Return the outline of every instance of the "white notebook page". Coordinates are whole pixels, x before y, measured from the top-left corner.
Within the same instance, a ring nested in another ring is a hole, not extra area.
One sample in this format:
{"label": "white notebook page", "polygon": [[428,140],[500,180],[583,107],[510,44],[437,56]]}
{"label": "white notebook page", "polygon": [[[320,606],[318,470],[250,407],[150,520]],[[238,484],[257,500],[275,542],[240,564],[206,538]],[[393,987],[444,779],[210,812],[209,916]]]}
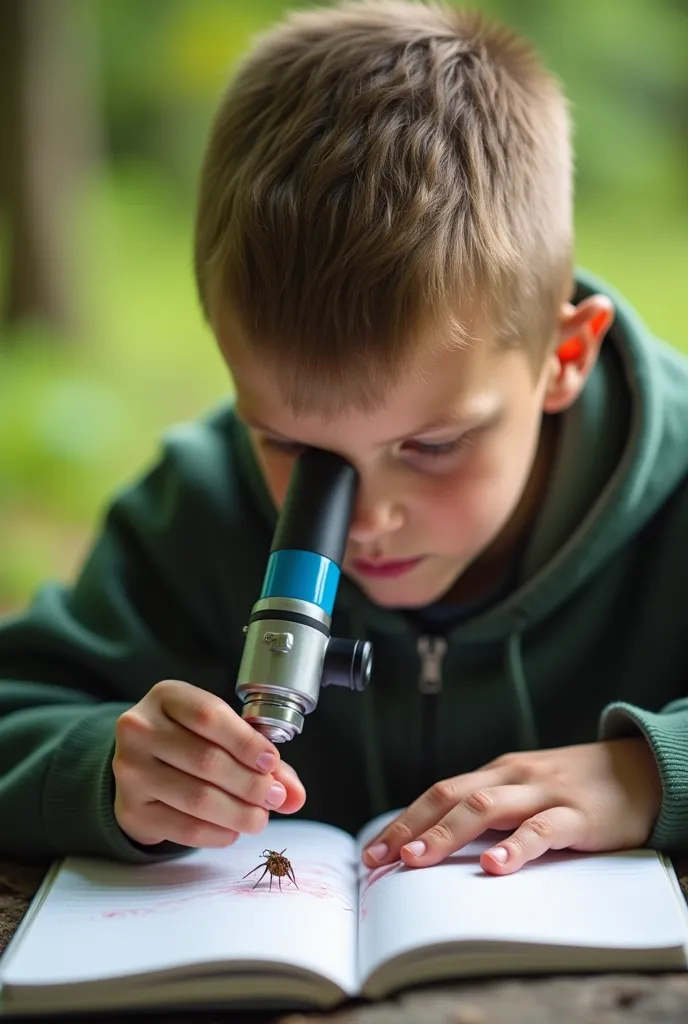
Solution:
{"label": "white notebook page", "polygon": [[[196,850],[183,858],[154,865],[129,865],[71,857],[21,941],[1,965],[4,984],[31,985],[95,980],[233,958],[289,964],[322,974],[349,993],[356,989],[357,869],[354,840],[338,830],[308,822],[276,820],[257,836],[242,836],[235,845],[223,850]],[[299,889],[283,878],[280,893],[276,877],[269,892],[269,875],[254,889],[263,869],[242,881],[242,876],[261,861],[263,848],[281,850],[286,847]]]}
{"label": "white notebook page", "polygon": [[505,941],[618,948],[656,948],[683,945],[688,938],[686,920],[661,862],[654,852],[646,850],[607,854],[550,853],[509,876],[489,876],[480,869],[479,854],[495,842],[494,837],[472,843],[448,860],[433,868],[409,869],[399,864],[363,873],[360,900],[359,968],[363,978],[385,961],[415,947],[456,940]]}

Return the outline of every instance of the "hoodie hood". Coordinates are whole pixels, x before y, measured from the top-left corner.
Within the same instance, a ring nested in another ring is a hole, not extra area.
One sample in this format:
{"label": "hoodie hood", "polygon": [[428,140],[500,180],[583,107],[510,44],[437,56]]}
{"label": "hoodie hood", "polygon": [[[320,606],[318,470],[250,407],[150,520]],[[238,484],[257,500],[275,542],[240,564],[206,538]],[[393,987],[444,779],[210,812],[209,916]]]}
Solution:
{"label": "hoodie hood", "polygon": [[576,405],[562,416],[562,428],[555,466],[524,558],[521,583],[507,600],[463,626],[462,637],[478,640],[497,639],[545,619],[607,561],[638,534],[685,476],[688,459],[688,433],[685,416],[688,375],[685,359],[667,345],[654,338],[629,304],[603,281],[583,272],[579,273],[577,301],[597,292],[608,295],[617,313],[605,342],[598,363]]}

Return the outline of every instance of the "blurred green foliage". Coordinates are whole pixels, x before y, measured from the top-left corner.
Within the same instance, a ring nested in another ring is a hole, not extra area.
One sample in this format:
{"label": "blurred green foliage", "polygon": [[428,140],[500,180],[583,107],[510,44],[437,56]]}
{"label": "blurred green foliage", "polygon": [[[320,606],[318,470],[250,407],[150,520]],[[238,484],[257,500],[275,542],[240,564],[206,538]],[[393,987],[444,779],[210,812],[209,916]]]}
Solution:
{"label": "blurred green foliage", "polygon": [[[85,327],[78,336],[60,337],[31,324],[0,340],[0,610],[23,603],[43,578],[70,575],[83,554],[109,497],[154,458],[161,432],[173,422],[198,415],[229,392],[232,384],[198,311],[191,271],[191,234],[196,178],[212,110],[231,68],[254,36],[289,6],[278,0],[146,0],[88,0],[100,93],[98,100],[107,157],[91,169],[78,197],[78,214],[72,230],[73,271]],[[482,0],[476,5],[503,18],[534,41],[566,85],[576,125],[577,175],[577,258],[625,292],[654,331],[688,351],[688,334],[681,306],[688,275],[688,61],[688,15],[679,3],[668,0]],[[8,255],[0,224],[0,288]]]}

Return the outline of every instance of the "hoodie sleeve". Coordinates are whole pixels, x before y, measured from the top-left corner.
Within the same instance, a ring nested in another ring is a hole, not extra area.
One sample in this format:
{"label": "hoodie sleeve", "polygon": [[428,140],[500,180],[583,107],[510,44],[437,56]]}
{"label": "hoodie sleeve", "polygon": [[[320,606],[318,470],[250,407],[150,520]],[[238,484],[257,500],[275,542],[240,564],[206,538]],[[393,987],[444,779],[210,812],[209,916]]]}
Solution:
{"label": "hoodie sleeve", "polygon": [[111,504],[103,528],[73,588],[51,585],[42,588],[26,612],[0,625],[0,857],[42,861],[64,855],[102,855],[140,863],[186,851],[171,842],[148,848],[132,843],[118,827],[113,811],[114,781],[111,767],[116,719],[161,679],[179,678],[216,693],[228,693],[236,655],[230,636],[241,635],[240,610],[227,608],[222,581],[231,574],[232,532],[226,511],[234,499],[228,488],[228,452],[207,427],[192,426],[169,438],[158,465]]}
{"label": "hoodie sleeve", "polygon": [[657,762],[663,786],[663,799],[661,811],[649,841],[650,846],[664,850],[688,849],[688,698],[674,701],[657,712],[647,711],[624,702],[609,704],[602,713],[598,738],[603,740],[643,735],[649,743]]}

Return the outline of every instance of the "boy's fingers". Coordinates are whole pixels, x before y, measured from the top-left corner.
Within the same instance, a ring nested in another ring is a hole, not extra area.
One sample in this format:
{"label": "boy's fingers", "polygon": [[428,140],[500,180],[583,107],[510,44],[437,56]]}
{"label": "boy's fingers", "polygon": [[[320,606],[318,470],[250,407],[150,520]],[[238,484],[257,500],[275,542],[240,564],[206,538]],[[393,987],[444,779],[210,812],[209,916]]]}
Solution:
{"label": "boy's fingers", "polygon": [[161,707],[166,715],[193,732],[220,746],[247,767],[268,772],[273,772],[280,758],[278,750],[272,743],[245,721],[225,702],[219,697],[182,681],[168,680],[155,685],[154,690],[159,690]]}
{"label": "boy's fingers", "polygon": [[491,829],[504,829],[513,827],[542,810],[546,798],[541,789],[532,785],[507,785],[473,791],[442,819],[400,849],[400,857],[410,867],[424,867],[434,865]]}
{"label": "boy's fingers", "polygon": [[469,794],[478,789],[497,785],[505,781],[505,768],[493,767],[443,780],[432,787],[414,802],[367,844],[363,854],[364,863],[372,868],[386,864],[398,859],[401,848],[441,820]]}
{"label": "boy's fingers", "polygon": [[273,774],[274,779],[285,787],[287,795],[284,801],[277,809],[280,814],[289,814],[300,810],[306,799],[306,791],[294,769],[281,759]]}
{"label": "boy's fingers", "polygon": [[559,806],[539,813],[522,823],[510,837],[484,853],[481,857],[481,866],[488,873],[501,875],[513,873],[526,863],[540,857],[549,850],[560,850],[581,844],[585,837],[585,822],[581,812],[569,807]]}
{"label": "boy's fingers", "polygon": [[275,779],[274,775],[249,769],[219,746],[186,729],[175,722],[170,722],[166,732],[153,735],[148,741],[146,753],[160,762],[178,770],[186,775],[205,781],[249,804],[275,809],[285,798],[285,790]]}
{"label": "boy's fingers", "polygon": [[146,803],[146,809],[154,800],[199,820],[241,833],[258,834],[268,822],[268,808],[249,804],[210,783],[160,762],[148,768],[146,781],[149,788],[150,798]]}
{"label": "boy's fingers", "polygon": [[156,802],[146,805],[146,818],[145,827],[130,833],[123,823],[119,825],[134,841],[146,845],[153,845],[167,840],[185,846],[196,848],[223,848],[232,845],[238,837],[237,832],[194,817],[161,803]]}

